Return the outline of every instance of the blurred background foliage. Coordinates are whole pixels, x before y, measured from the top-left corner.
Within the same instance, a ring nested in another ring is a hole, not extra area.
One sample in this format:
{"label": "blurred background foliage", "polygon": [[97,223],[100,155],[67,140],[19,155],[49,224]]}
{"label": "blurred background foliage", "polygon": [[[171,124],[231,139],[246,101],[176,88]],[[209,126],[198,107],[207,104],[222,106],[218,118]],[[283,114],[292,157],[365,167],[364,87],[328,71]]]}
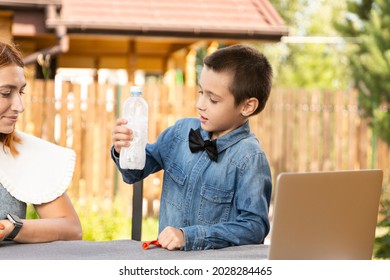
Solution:
{"label": "blurred background foliage", "polygon": [[289,27],[289,37],[283,38],[281,42],[277,44],[267,44],[258,46],[270,60],[274,69],[274,83],[276,87],[293,88],[318,89],[324,89],[328,90],[337,89],[344,89],[351,86],[350,73],[347,57],[344,52],[346,42],[339,37],[339,33],[333,26],[333,21],[340,18],[344,17],[346,12],[346,2],[335,0],[318,0],[314,1],[308,0],[272,0],[271,2],[278,11]]}
{"label": "blurred background foliage", "polygon": [[[114,202],[108,204],[103,201],[97,201],[96,199],[89,201],[74,201],[74,206],[79,216],[82,225],[83,233],[83,240],[94,241],[104,241],[126,239],[131,239],[132,227],[132,221],[128,216],[123,215],[124,201],[118,198]],[[158,230],[158,221],[157,217],[145,217],[142,222],[141,239],[143,241],[153,240],[157,238]],[[32,205],[28,205],[27,212],[27,218],[33,219],[38,217]]]}

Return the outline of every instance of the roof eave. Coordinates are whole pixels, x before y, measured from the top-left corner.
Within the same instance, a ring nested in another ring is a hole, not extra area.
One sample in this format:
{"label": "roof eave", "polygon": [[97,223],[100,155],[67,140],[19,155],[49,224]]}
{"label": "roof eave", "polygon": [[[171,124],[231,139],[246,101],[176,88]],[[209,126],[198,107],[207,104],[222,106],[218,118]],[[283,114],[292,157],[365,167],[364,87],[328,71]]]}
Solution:
{"label": "roof eave", "polygon": [[140,36],[157,37],[168,37],[191,38],[208,38],[225,39],[254,40],[280,41],[282,36],[288,36],[288,28],[284,26],[276,26],[260,28],[256,30],[240,30],[208,28],[191,28],[171,26],[127,26],[103,23],[105,24],[75,23],[77,22],[68,23],[57,21],[47,21],[46,23],[48,28],[54,28],[58,26],[63,26],[67,28],[67,34],[89,34],[112,35]]}
{"label": "roof eave", "polygon": [[0,2],[0,6],[4,8],[24,8],[28,7],[29,8],[36,8],[40,9],[44,8],[49,5],[55,5],[59,7],[63,4],[61,0],[39,0],[35,1],[21,0],[1,0]]}

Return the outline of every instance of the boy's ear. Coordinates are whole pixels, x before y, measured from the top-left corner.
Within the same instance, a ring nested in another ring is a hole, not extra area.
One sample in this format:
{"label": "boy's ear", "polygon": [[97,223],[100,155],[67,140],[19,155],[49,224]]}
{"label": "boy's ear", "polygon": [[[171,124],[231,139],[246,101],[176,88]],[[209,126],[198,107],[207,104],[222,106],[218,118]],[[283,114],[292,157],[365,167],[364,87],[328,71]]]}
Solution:
{"label": "boy's ear", "polygon": [[245,117],[249,117],[257,108],[259,104],[259,102],[257,98],[252,97],[244,101],[243,107],[242,107],[241,111],[241,115]]}

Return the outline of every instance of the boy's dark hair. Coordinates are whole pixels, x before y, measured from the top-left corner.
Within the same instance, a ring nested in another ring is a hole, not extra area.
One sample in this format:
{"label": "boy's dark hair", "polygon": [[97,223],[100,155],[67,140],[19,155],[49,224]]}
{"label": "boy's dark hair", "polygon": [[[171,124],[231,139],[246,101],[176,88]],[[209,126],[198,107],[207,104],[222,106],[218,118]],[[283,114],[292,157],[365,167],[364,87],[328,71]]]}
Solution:
{"label": "boy's dark hair", "polygon": [[233,79],[229,88],[235,99],[235,103],[237,107],[242,101],[253,97],[258,99],[259,105],[252,115],[260,113],[264,108],[270,94],[272,83],[272,68],[266,57],[257,50],[251,47],[243,45],[235,45],[223,48],[222,48],[209,55],[204,58],[204,65],[208,68],[216,72],[231,72],[233,75]]}

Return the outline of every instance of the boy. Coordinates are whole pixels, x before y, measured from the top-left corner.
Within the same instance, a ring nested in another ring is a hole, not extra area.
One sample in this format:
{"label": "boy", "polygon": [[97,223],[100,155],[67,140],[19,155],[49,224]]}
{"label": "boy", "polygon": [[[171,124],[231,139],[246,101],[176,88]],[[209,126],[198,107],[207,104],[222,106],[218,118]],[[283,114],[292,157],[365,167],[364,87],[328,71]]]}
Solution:
{"label": "boy", "polygon": [[248,118],[262,111],[270,94],[272,79],[272,69],[266,58],[256,50],[241,44],[220,49],[205,58],[199,82],[199,98],[196,105],[200,118],[184,118],[162,132],[155,143],[146,145],[146,164],[144,170],[124,170],[119,167],[119,155],[121,148],[131,145],[132,131],[124,126],[126,120],[119,118],[113,131],[111,155],[121,173],[125,182],[131,184],[141,180],[153,173],[164,169],[164,176],[160,207],[158,240],[163,248],[189,250],[213,249],[236,245],[263,243],[270,227],[268,213],[272,187],[271,174],[268,161],[256,137],[250,133]]}

